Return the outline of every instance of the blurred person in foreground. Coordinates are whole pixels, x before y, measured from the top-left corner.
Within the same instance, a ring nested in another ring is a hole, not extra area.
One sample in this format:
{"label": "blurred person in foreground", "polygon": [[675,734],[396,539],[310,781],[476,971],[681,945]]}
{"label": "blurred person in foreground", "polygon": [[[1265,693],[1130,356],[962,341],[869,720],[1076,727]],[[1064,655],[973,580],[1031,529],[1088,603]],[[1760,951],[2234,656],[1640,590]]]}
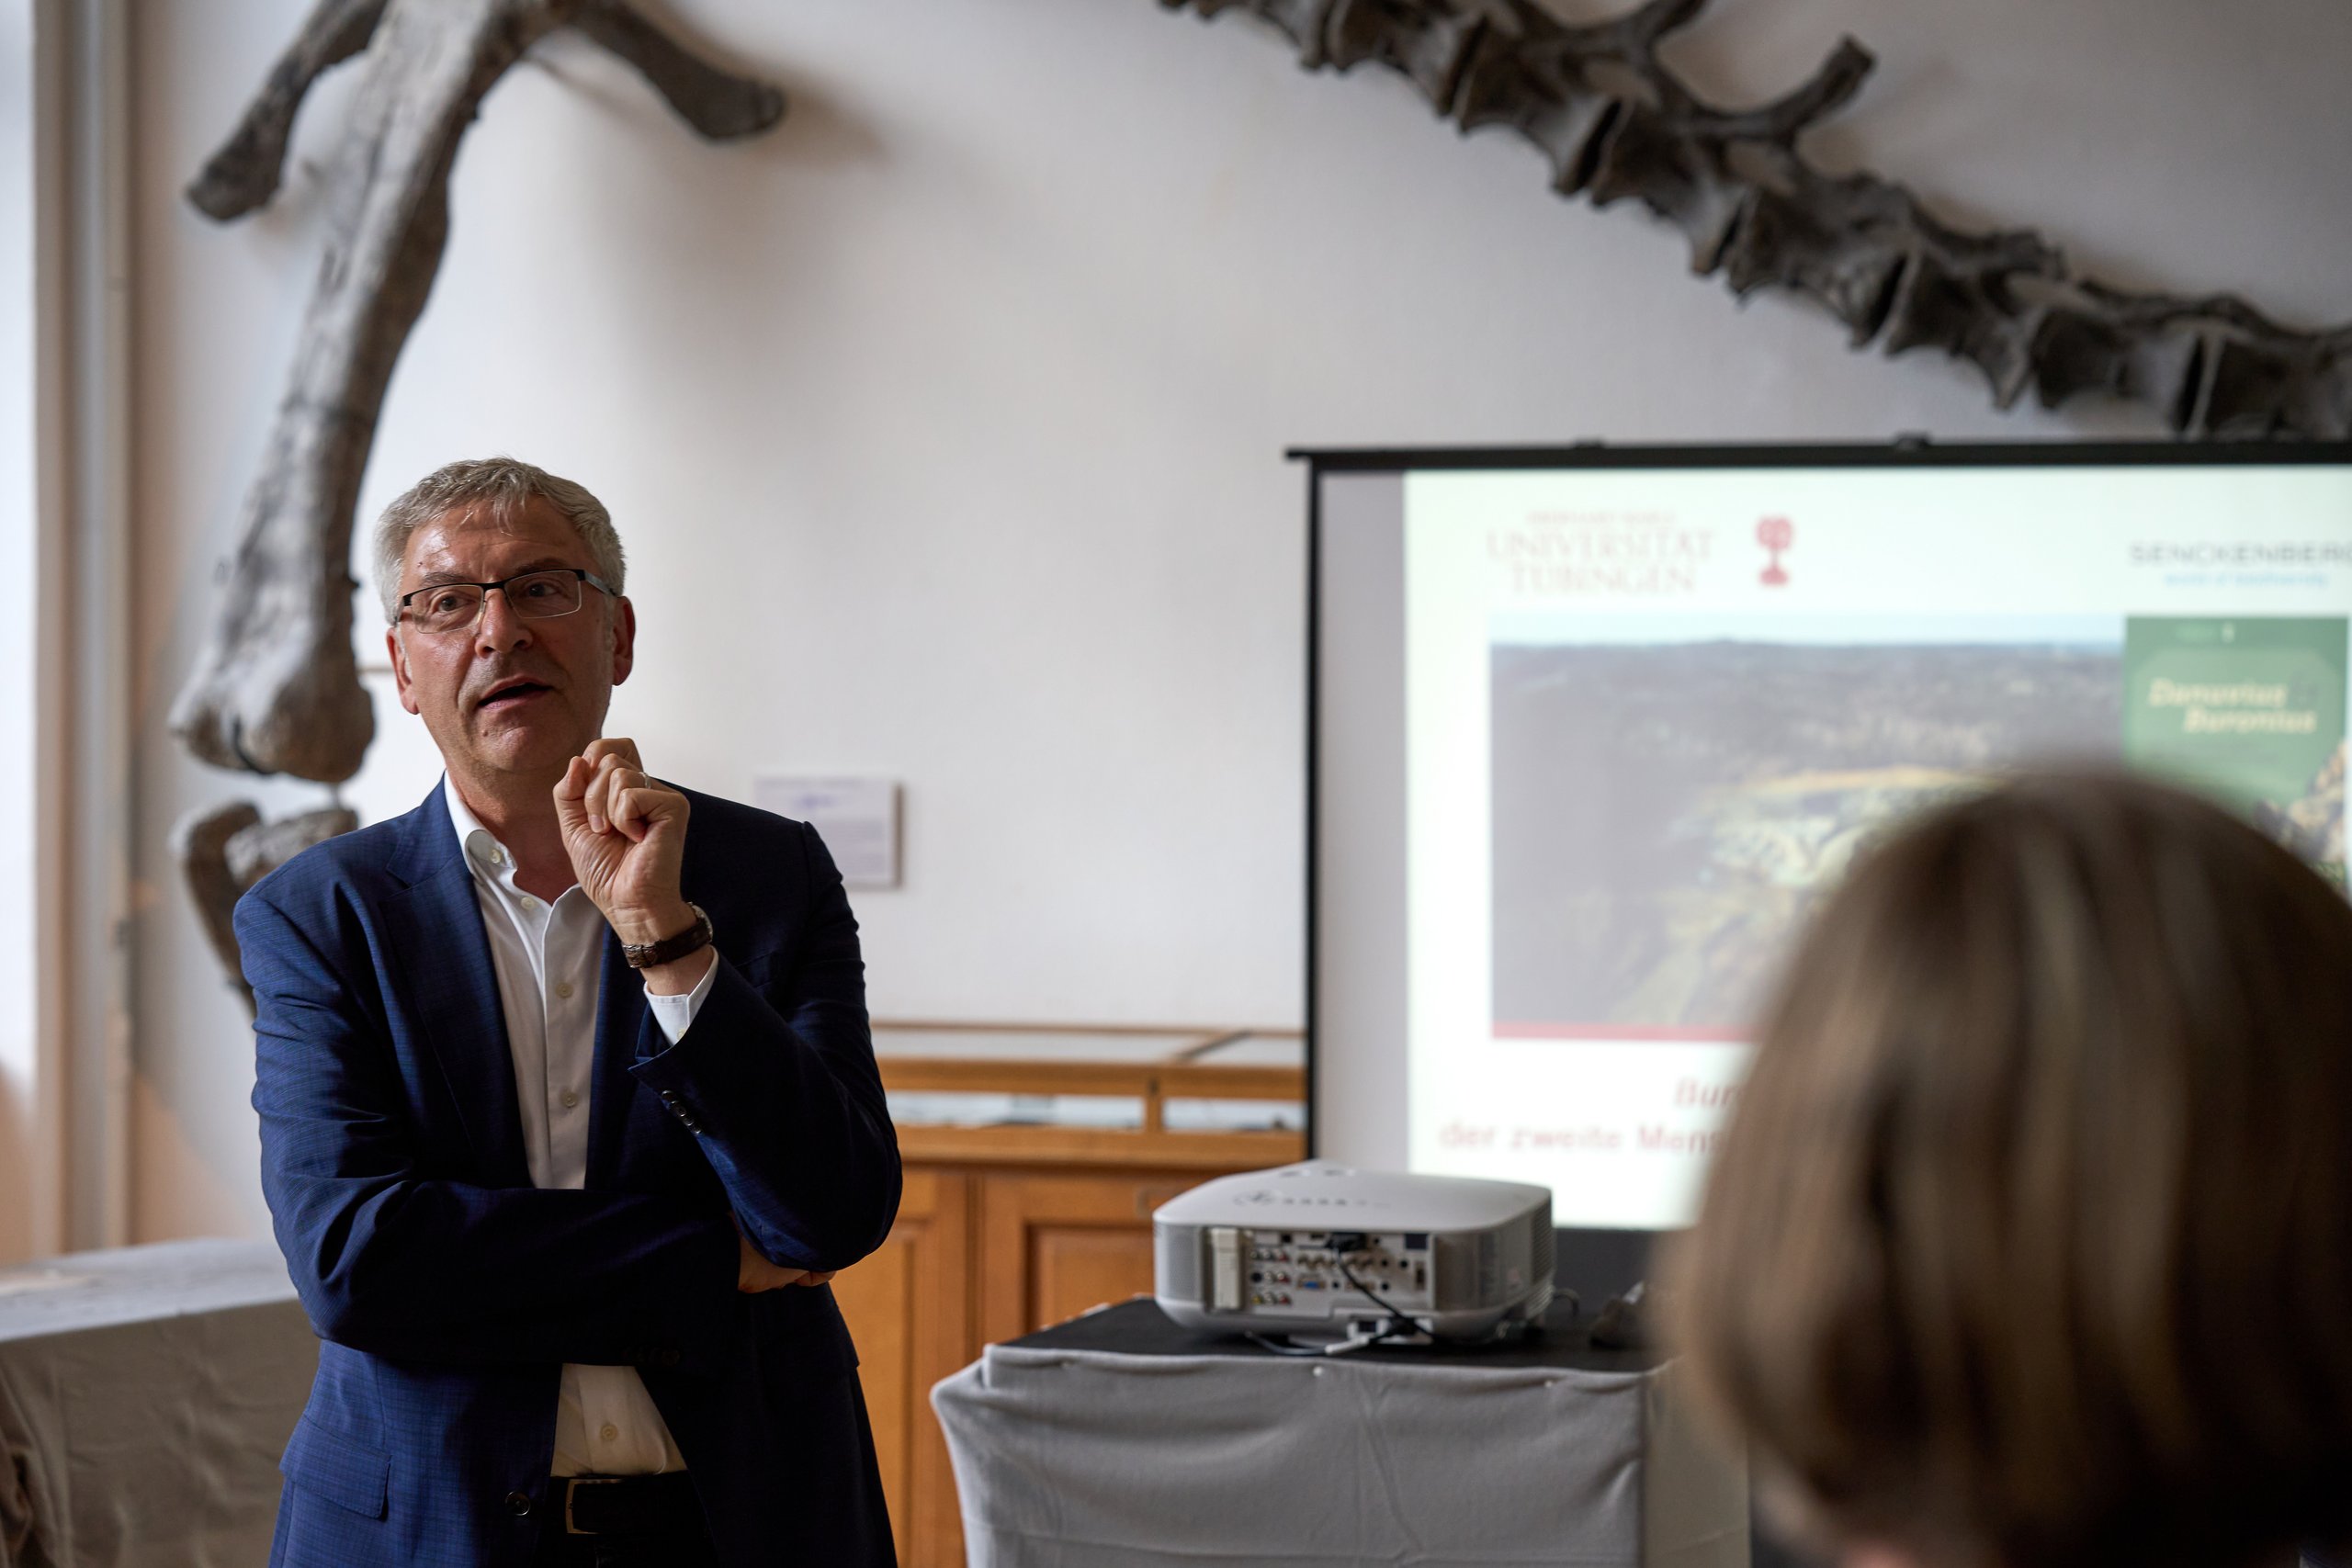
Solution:
{"label": "blurred person in foreground", "polygon": [[1744,1439],[1803,1540],[1851,1568],[2288,1568],[2301,1543],[2333,1553],[2352,1531],[2352,907],[2301,862],[2221,810],[2182,792],[2118,775],[2030,778],[1931,813],[1866,855],[1825,905],[1785,976],[1693,1229],[1671,1258],[1670,1331],[1704,1401]]}

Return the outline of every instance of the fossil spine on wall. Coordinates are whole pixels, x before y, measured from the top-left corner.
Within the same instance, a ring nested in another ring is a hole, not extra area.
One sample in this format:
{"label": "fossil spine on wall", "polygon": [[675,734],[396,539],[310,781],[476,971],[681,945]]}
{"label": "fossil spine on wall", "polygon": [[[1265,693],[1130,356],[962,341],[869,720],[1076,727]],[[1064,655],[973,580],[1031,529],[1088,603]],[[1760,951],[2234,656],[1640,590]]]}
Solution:
{"label": "fossil spine on wall", "polygon": [[1698,19],[1708,0],[1652,0],[1614,21],[1571,26],[1529,0],[1159,0],[1210,18],[1231,9],[1254,15],[1290,39],[1308,70],[1377,64],[1402,73],[1462,132],[1499,125],[1517,132],[1547,157],[1558,195],[1588,194],[1599,207],[1632,197],[1686,236],[1694,273],[1721,276],[1740,297],[1771,285],[1810,297],[1847,327],[1855,348],[1876,343],[1887,355],[1929,347],[1976,366],[2005,411],[2030,389],[2045,408],[2090,391],[2151,405],[2175,433],[2191,436],[2341,438],[2352,433],[2352,326],[2309,333],[2282,326],[2232,295],[2189,298],[2123,290],[2076,275],[2057,247],[2030,231],[1966,233],[1935,220],[1909,189],[1867,172],[1835,177],[1810,164],[1797,147],[1804,131],[1851,100],[1873,64],[1872,56],[1848,38],[1803,86],[1759,108],[1729,111],[1707,103],[1658,59],[1660,41]]}

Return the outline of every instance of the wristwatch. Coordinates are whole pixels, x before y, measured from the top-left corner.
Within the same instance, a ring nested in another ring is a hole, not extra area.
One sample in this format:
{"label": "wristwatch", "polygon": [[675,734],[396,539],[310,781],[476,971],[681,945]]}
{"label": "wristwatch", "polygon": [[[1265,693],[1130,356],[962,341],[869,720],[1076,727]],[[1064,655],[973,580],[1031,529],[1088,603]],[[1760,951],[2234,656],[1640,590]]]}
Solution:
{"label": "wristwatch", "polygon": [[695,917],[695,923],[684,931],[654,942],[642,944],[622,943],[622,951],[627,963],[631,968],[641,969],[669,964],[697,951],[714,941],[715,931],[709,916],[699,905],[690,903],[689,907]]}

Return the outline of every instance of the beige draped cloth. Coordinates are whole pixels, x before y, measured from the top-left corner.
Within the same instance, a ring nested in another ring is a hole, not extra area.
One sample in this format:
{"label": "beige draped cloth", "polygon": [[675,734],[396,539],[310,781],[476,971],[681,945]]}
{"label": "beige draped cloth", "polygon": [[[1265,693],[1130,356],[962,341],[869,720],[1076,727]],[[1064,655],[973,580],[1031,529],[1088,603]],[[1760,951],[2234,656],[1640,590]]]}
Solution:
{"label": "beige draped cloth", "polygon": [[198,1240],[67,1256],[0,1272],[0,1568],[248,1568],[266,1560],[279,1492],[278,1458],[306,1401],[318,1348],[275,1246],[266,1242]]}

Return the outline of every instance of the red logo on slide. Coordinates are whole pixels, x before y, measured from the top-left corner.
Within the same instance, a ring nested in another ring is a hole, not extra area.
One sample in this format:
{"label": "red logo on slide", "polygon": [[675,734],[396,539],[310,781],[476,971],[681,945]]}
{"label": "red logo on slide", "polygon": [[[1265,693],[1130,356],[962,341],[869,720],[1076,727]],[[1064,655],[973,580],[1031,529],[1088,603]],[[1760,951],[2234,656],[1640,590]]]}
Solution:
{"label": "red logo on slide", "polygon": [[1783,516],[1769,516],[1760,520],[1757,526],[1756,537],[1768,553],[1770,560],[1760,575],[1760,581],[1767,586],[1781,586],[1789,582],[1789,575],[1780,563],[1780,555],[1792,546],[1794,529],[1791,521]]}

